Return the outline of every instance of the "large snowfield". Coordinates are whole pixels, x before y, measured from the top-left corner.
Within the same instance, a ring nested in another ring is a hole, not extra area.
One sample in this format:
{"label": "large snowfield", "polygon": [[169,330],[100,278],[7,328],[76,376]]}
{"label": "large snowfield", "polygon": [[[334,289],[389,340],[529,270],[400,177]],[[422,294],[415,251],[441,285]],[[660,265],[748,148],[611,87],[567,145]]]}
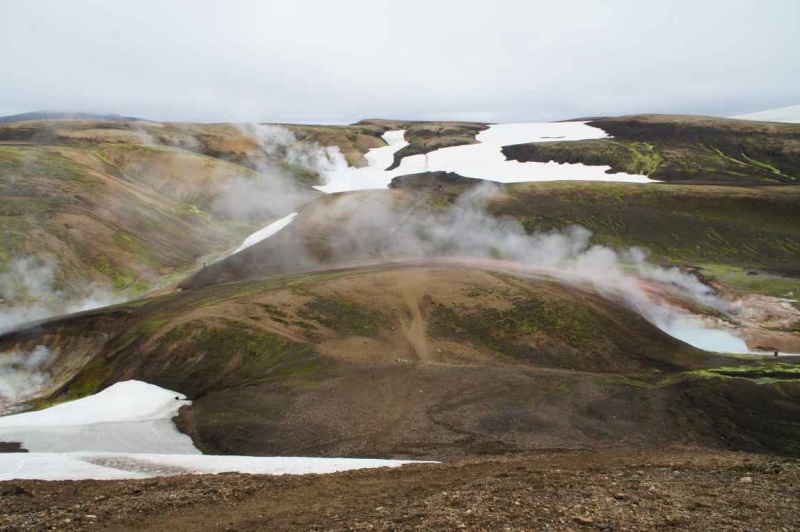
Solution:
{"label": "large snowfield", "polygon": [[478,178],[502,183],[565,180],[609,181],[647,183],[652,181],[645,176],[621,173],[607,174],[608,166],[589,166],[581,164],[568,164],[507,161],[501,150],[503,146],[534,142],[571,141],[604,138],[609,137],[604,131],[581,122],[560,122],[556,123],[513,123],[493,125],[476,136],[477,144],[443,148],[427,154],[405,157],[399,167],[390,171],[385,170],[393,163],[393,154],[409,144],[403,139],[405,131],[389,131],[383,137],[388,146],[370,150],[366,156],[369,166],[362,168],[341,168],[325,173],[326,184],[315,188],[329,193],[368,189],[386,188],[394,177],[410,174],[431,171],[443,171],[454,172],[466,177]]}
{"label": "large snowfield", "polygon": [[203,455],[194,446],[190,438],[177,430],[172,420],[180,408],[192,403],[181,394],[139,381],[127,381],[118,383],[95,395],[39,411],[0,417],[0,441],[20,443],[29,453],[0,453],[0,480],[25,479],[58,480],[143,478],[163,475],[235,472],[258,474],[298,474],[323,473],[377,467],[395,467],[412,462],[396,460],[333,458],[221,456]]}

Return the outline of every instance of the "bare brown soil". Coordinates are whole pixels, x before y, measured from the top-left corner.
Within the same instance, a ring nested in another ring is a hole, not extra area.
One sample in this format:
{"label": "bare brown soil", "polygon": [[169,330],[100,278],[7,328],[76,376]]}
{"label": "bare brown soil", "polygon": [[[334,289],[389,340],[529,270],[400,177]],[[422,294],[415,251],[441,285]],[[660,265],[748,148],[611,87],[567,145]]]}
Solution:
{"label": "bare brown soil", "polygon": [[162,530],[166,531],[357,530],[481,530],[628,531],[671,530],[790,531],[800,528],[800,465],[796,461],[765,456],[684,448],[553,452],[503,457],[466,459],[439,465],[420,465],[322,475],[269,477],[234,474],[172,477],[130,481],[83,481],[63,482],[19,481],[0,483],[0,530]]}

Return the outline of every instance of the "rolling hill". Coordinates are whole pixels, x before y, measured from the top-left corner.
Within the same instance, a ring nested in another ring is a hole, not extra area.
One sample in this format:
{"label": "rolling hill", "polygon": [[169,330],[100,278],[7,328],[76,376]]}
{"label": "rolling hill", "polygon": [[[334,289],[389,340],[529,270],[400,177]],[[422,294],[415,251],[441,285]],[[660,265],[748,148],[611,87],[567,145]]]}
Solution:
{"label": "rolling hill", "polygon": [[800,391],[793,358],[778,365],[703,353],[666,335],[627,307],[585,288],[567,285],[548,277],[521,275],[462,264],[417,265],[353,269],[215,285],[57,319],[0,337],[0,350],[21,350],[44,344],[54,355],[48,369],[55,377],[41,401],[49,403],[85,396],[121,380],[139,379],[187,394],[194,404],[181,412],[178,424],[204,452],[261,455],[379,456],[424,458],[513,452],[532,449],[689,444],[796,455],[800,415],[794,399]]}
{"label": "rolling hill", "polygon": [[[735,187],[667,185],[642,185],[618,183],[545,182],[502,185],[486,204],[486,211],[494,218],[512,217],[530,234],[564,230],[576,225],[590,229],[593,243],[614,247],[637,246],[650,250],[652,259],[662,264],[695,265],[739,288],[744,281],[768,295],[782,295],[796,289],[800,260],[800,189],[793,187]],[[186,288],[302,270],[314,270],[401,255],[425,255],[423,248],[409,249],[410,243],[399,235],[414,234],[447,211],[480,182],[442,173],[396,178],[390,191],[365,191],[321,198],[301,209],[295,221],[277,235],[210,266],[180,284]]]}

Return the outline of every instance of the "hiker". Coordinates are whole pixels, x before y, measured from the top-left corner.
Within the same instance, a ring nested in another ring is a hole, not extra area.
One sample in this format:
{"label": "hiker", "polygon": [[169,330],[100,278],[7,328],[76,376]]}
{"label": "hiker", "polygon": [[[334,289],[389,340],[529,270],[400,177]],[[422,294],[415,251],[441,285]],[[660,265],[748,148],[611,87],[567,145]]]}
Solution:
{"label": "hiker", "polygon": [[779,354],[778,350],[776,350],[774,351],[774,355],[776,358],[780,355]]}

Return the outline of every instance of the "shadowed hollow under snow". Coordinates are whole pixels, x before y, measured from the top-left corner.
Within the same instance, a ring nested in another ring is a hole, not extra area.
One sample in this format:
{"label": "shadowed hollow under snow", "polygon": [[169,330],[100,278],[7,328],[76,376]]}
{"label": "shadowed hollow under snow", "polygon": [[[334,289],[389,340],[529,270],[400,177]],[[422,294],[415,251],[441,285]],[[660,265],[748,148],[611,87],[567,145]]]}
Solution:
{"label": "shadowed hollow under snow", "polygon": [[295,474],[322,473],[374,467],[397,467],[409,461],[392,460],[331,458],[223,456],[202,455],[188,436],[179,432],[172,421],[180,408],[192,403],[181,394],[139,381],[119,382],[95,395],[40,411],[24,413],[0,418],[0,441],[20,443],[29,453],[0,453],[0,480],[25,479],[58,480],[143,478],[153,476],[198,473],[217,473],[230,471],[259,474]]}

